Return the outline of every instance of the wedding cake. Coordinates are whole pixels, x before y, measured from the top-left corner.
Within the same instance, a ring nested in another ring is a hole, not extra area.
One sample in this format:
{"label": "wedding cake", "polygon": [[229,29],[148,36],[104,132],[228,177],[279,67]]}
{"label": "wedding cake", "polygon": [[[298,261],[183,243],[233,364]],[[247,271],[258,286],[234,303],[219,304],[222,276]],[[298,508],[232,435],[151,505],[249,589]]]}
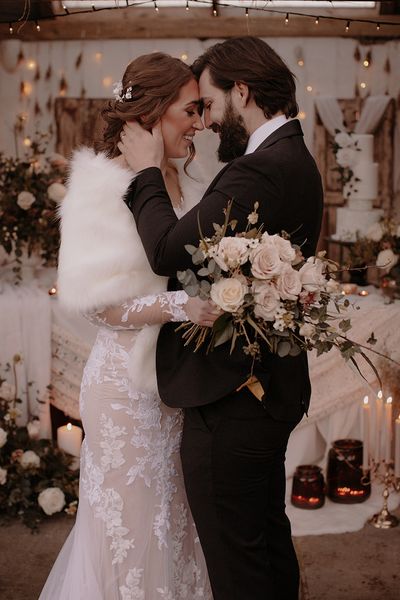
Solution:
{"label": "wedding cake", "polygon": [[378,194],[378,164],[373,162],[373,149],[374,139],[372,134],[355,134],[339,133],[334,139],[339,148],[336,153],[337,162],[341,167],[351,169],[353,174],[349,182],[344,185],[343,194],[347,202],[347,206],[338,208],[336,214],[336,231],[332,239],[347,241],[355,241],[359,237],[365,236],[369,228],[383,217],[383,210],[373,208],[373,203]]}

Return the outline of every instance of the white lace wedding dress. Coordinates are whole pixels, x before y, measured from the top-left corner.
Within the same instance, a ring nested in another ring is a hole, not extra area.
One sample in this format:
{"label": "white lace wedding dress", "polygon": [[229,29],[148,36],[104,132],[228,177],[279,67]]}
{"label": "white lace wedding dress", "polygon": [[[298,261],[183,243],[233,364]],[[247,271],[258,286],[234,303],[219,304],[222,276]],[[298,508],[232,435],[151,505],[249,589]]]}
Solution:
{"label": "white lace wedding dress", "polygon": [[[106,309],[91,310],[87,316],[98,328],[98,334],[84,371],[80,397],[80,411],[85,433],[81,454],[79,505],[76,522],[56,561],[40,596],[40,600],[212,600],[204,558],[186,498],[179,454],[182,426],[182,411],[164,406],[155,392],[138,390],[139,377],[132,376],[132,352],[139,352],[139,359],[146,350],[144,339],[153,326],[164,322],[186,320],[184,305],[187,299],[185,292],[163,292],[141,295]],[[85,177],[90,177],[87,202],[91,202],[85,215],[81,209],[83,180],[77,180],[78,194],[73,197],[74,179],[70,182],[70,195],[66,198],[65,211],[71,211],[71,230],[81,228],[71,243],[71,259],[60,251],[61,284],[64,276],[62,269],[72,266],[72,278],[76,269],[81,268],[80,278],[75,281],[77,295],[88,280],[99,251],[78,247],[87,240],[90,223],[99,210],[97,195],[102,193],[100,185],[94,190],[94,184],[105,168],[111,168],[105,159],[89,154],[80,165]],[[136,235],[136,252],[140,251],[138,235],[128,229],[135,223],[124,215],[114,215],[114,227],[118,219],[122,219],[121,232],[127,231],[129,239]],[[102,241],[103,256],[107,258],[124,236],[111,234]],[[68,215],[63,215],[63,233],[66,245],[70,236]],[[87,270],[82,259],[78,263],[74,251],[80,257],[90,258]],[[121,199],[115,202],[117,210],[127,210]],[[115,194],[109,194],[104,200],[106,210]],[[143,263],[143,275],[138,271],[141,282],[150,266]],[[119,179],[125,175],[125,187],[131,176],[120,172]],[[100,296],[108,289],[99,282]],[[142,365],[151,365],[151,360],[147,359]],[[93,280],[90,290],[97,285]],[[142,264],[140,256],[136,263]]]}

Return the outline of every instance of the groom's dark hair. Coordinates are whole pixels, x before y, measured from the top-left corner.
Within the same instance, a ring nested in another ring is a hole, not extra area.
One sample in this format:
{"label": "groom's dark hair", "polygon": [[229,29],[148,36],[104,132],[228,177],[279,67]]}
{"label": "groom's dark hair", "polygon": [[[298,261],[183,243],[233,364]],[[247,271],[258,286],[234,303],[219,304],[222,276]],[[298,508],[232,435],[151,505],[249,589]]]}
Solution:
{"label": "groom's dark hair", "polygon": [[266,118],[270,118],[280,111],[288,117],[295,117],[298,112],[298,107],[295,94],[296,88],[294,76],[285,63],[269,45],[258,38],[250,36],[244,37],[232,38],[214,45],[208,49],[194,62],[191,69],[198,80],[203,72],[208,67],[211,76],[211,80],[215,86],[227,92],[233,88],[235,82],[242,82],[248,86],[257,106],[262,109]]}

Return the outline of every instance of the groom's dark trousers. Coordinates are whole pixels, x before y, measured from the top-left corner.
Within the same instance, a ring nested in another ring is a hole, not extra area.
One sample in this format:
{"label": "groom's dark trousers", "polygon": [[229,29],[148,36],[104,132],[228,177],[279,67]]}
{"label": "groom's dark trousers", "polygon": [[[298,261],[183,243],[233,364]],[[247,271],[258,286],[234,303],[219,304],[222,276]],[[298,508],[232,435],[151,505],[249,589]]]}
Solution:
{"label": "groom's dark trousers", "polygon": [[250,600],[297,600],[299,581],[298,565],[291,538],[290,525],[285,513],[285,477],[284,462],[287,440],[296,422],[280,422],[271,418],[261,404],[246,388],[215,403],[200,407],[186,409],[184,429],[181,451],[187,493],[201,542],[206,552],[208,569],[215,599]]}
{"label": "groom's dark trousers", "polygon": [[[202,349],[195,354],[192,347],[185,347],[175,325],[170,323],[162,327],[157,344],[157,379],[161,398],[168,406],[185,408],[185,421],[181,454],[189,502],[195,519],[208,567],[215,600],[298,600],[298,569],[284,503],[285,483],[284,460],[289,434],[307,410],[311,392],[306,354],[282,358],[271,354],[262,344],[262,357],[253,370],[265,392],[262,404],[246,388],[236,391],[248,378],[252,363],[239,346],[230,354],[229,343],[221,345],[208,354]],[[155,168],[146,169],[132,182],[125,201],[132,211],[150,264],[156,273],[174,278],[178,270],[193,268],[191,258],[184,248],[185,244],[197,245],[199,240],[198,217],[204,236],[214,235],[213,223],[222,223],[227,202],[233,198],[231,217],[238,220],[237,231],[244,231],[255,202],[259,203],[259,221],[271,235],[284,230],[292,234],[291,241],[301,246],[305,258],[315,253],[322,218],[322,185],[317,168],[304,143],[300,123],[294,119],[273,132],[253,153],[241,157],[226,165],[210,185],[198,206],[178,221],[171,205],[160,170]],[[177,289],[177,282],[170,279],[170,289]]]}

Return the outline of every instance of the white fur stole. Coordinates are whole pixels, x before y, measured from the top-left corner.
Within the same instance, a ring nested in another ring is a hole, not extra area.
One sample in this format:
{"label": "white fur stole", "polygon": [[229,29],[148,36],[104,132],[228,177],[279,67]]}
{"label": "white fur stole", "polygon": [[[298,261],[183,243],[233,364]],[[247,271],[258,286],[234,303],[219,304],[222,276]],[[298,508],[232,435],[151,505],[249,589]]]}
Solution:
{"label": "white fur stole", "polygon": [[[61,241],[58,271],[58,295],[61,305],[70,310],[80,313],[118,304],[135,297],[161,293],[167,289],[167,278],[158,276],[152,272],[140,239],[133,216],[123,200],[128,187],[134,177],[133,173],[108,159],[104,154],[96,154],[90,148],[83,148],[74,153],[72,161],[67,193],[60,206],[61,228]],[[157,392],[155,364],[155,351],[160,325],[143,327],[136,338],[129,359],[129,375],[138,390],[145,392]],[[193,207],[200,199],[206,186],[200,165],[196,159],[189,168],[195,179],[191,179],[184,174],[181,164],[177,164],[184,201],[183,213]]]}

